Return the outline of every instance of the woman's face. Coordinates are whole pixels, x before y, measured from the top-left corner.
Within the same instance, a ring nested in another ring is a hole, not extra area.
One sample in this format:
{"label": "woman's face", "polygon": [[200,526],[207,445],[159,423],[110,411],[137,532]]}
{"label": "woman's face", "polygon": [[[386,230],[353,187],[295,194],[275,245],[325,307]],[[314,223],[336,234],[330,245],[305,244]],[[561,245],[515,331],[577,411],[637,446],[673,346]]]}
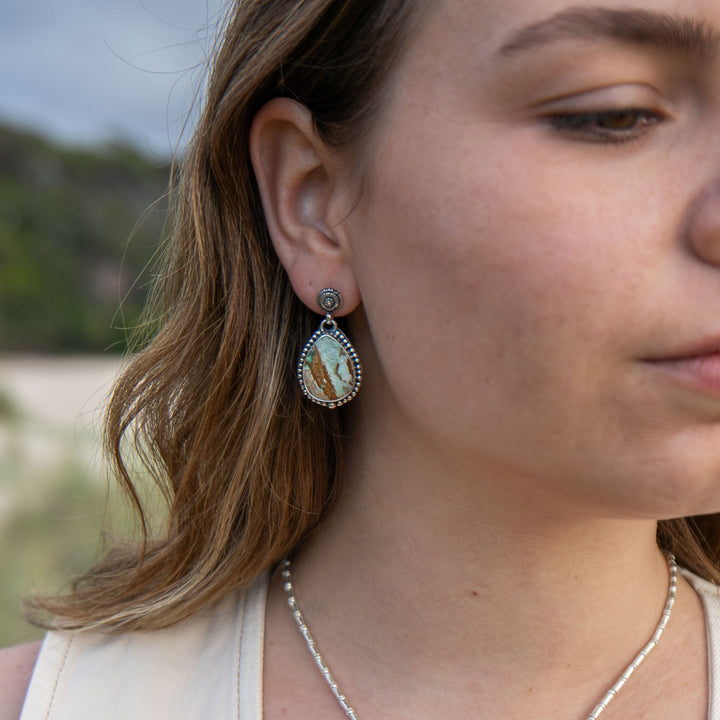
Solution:
{"label": "woman's face", "polygon": [[644,516],[668,516],[720,511],[720,0],[500,0],[443,0],[427,16],[398,65],[367,150],[371,158],[365,191],[354,211],[337,225],[349,242],[370,334],[363,336],[361,320],[354,318],[359,350],[368,370],[359,402],[387,432],[399,422],[427,453],[436,450],[459,465],[514,485],[591,503],[604,512]]}

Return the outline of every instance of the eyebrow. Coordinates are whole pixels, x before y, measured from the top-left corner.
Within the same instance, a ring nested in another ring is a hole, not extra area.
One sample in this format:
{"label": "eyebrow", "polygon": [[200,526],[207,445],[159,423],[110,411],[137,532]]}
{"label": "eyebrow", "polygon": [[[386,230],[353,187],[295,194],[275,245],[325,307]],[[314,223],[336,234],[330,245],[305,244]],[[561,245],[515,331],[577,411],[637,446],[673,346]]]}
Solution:
{"label": "eyebrow", "polygon": [[643,9],[613,9],[598,7],[572,7],[557,13],[546,19],[523,28],[502,45],[497,54],[510,55],[530,48],[547,44],[558,40],[574,38],[597,38],[615,40],[629,44],[645,46],[707,58],[716,58],[720,44],[720,37],[716,29],[706,21]]}

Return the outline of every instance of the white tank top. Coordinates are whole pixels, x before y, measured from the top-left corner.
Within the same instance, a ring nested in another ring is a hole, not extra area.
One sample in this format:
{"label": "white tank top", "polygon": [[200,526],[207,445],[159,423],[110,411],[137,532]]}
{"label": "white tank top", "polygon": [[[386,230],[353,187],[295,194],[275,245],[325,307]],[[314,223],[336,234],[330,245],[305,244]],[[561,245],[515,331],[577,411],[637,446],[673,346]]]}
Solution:
{"label": "white tank top", "polygon": [[[167,629],[110,636],[94,633],[51,632],[47,635],[36,665],[20,720],[262,720],[262,685],[265,609],[268,579],[265,574],[245,593],[236,593],[217,605]],[[709,720],[720,720],[720,592],[718,587],[688,572],[682,571],[700,595],[705,611],[709,665]]]}

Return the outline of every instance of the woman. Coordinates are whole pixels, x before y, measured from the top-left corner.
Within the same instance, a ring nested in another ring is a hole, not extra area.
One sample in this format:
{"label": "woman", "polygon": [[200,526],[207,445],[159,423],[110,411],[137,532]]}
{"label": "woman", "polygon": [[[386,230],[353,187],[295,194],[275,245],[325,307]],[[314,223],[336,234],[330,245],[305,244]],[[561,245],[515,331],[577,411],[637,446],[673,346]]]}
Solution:
{"label": "woman", "polygon": [[[176,192],[177,212],[158,304],[159,331],[117,386],[109,412],[109,438],[125,482],[121,437],[135,432],[148,450],[170,506],[168,530],[141,549],[118,548],[66,598],[37,604],[54,615],[53,627],[37,663],[22,720],[74,718],[397,718],[719,718],[716,633],[720,606],[712,581],[718,581],[720,470],[720,84],[720,1],[425,0],[237,2],[216,56],[204,110]],[[6,665],[35,662],[33,648],[6,653]],[[358,354],[335,334],[337,319]],[[675,578],[671,550],[686,570]]]}

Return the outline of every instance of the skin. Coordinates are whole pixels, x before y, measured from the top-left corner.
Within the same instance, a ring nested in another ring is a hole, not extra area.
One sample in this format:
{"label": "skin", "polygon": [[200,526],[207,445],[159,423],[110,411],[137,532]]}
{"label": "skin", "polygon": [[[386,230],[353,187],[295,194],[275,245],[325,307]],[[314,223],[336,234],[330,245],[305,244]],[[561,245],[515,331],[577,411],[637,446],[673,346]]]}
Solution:
{"label": "skin", "polygon": [[[349,247],[371,337],[357,340],[383,376],[368,392],[388,433],[399,426],[445,466],[451,453],[458,471],[476,477],[501,477],[512,501],[542,488],[546,498],[572,511],[658,518],[717,509],[720,460],[717,448],[720,403],[679,390],[641,359],[672,354],[679,345],[719,332],[717,250],[699,242],[700,229],[683,227],[698,198],[720,177],[719,153],[708,152],[718,127],[717,103],[708,90],[684,94],[688,82],[707,83],[718,68],[655,53],[585,41],[558,43],[498,63],[491,58],[497,40],[516,24],[515,13],[487,20],[482,3],[455,3],[417,43],[397,81],[397,91],[374,141],[380,150],[363,202],[342,226],[330,225]],[[630,143],[588,142],[590,131],[561,134],[537,117],[540,113],[618,108],[637,106],[672,116],[629,133]],[[522,20],[541,18],[563,3],[533,3]],[[649,6],[687,11],[688,5],[666,2]],[[717,20],[718,3],[707,4]],[[566,101],[549,101],[573,93]]]}
{"label": "skin", "polygon": [[[341,687],[363,718],[584,718],[650,636],[666,601],[667,566],[654,541],[657,519],[720,511],[720,397],[669,363],[650,362],[720,333],[720,155],[716,137],[720,119],[719,61],[605,38],[565,38],[499,57],[497,50],[521,28],[584,2],[564,0],[438,0],[394,67],[385,103],[361,149],[362,177],[352,156],[325,148],[304,108],[287,99],[273,100],[256,117],[249,144],[272,239],[298,295],[313,310],[319,288],[340,288],[365,375],[362,391],[344,413],[348,442],[343,491],[331,516],[295,558],[296,587],[306,618]],[[707,715],[706,647],[702,608],[684,580],[670,624],[661,644],[604,713],[603,718],[701,719]],[[275,578],[268,598],[265,655],[265,718],[330,720],[343,718],[298,634]],[[718,0],[636,0],[636,8],[681,14],[720,26]],[[630,107],[642,110],[628,118],[617,113]]]}
{"label": "skin", "polygon": [[0,697],[2,701],[0,705],[0,720],[14,720],[20,716],[25,694],[41,644],[40,642],[32,642],[9,648],[0,649]]}
{"label": "skin", "polygon": [[[657,519],[720,511],[720,393],[669,359],[720,333],[720,155],[716,140],[720,117],[718,58],[600,37],[563,37],[504,55],[498,50],[523,28],[579,3],[556,0],[482,2],[436,2],[393,72],[386,101],[362,150],[362,178],[353,159],[324,148],[306,111],[289,100],[274,100],[258,114],[251,138],[253,159],[273,241],[300,298],[314,309],[317,290],[330,285],[342,291],[352,337],[366,370],[362,391],[345,414],[348,453],[343,492],[333,513],[295,560],[296,587],[306,617],[343,690],[362,717],[585,717],[651,635],[666,599],[667,567],[654,539]],[[684,580],[670,627],[661,645],[608,709],[603,718],[704,718],[707,710],[706,657],[702,608]],[[268,601],[265,717],[343,717],[298,635],[276,582]],[[720,2],[638,1],[632,7],[685,16],[720,28]]]}

